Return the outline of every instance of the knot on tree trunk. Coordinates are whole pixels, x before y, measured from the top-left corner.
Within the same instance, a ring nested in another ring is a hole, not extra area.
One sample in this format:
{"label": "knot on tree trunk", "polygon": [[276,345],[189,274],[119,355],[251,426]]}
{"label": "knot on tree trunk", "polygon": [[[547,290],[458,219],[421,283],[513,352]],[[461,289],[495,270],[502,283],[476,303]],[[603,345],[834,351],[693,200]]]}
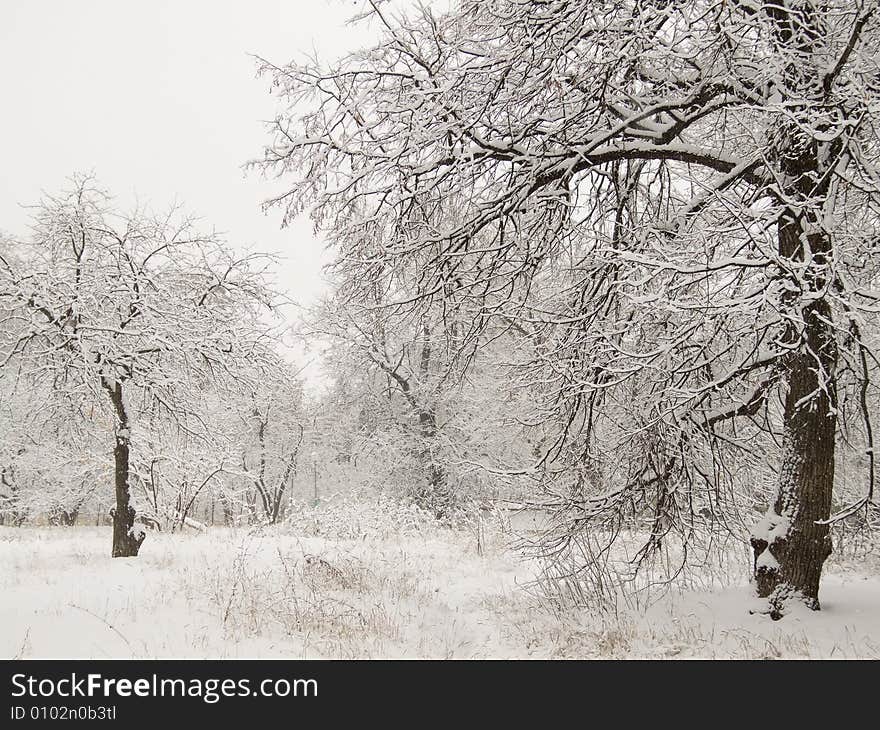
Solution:
{"label": "knot on tree trunk", "polygon": [[771,543],[766,539],[754,535],[750,540],[754,553],[753,571],[758,596],[762,598],[768,598],[778,587],[782,578],[779,561],[783,558],[785,543],[784,539],[778,538]]}
{"label": "knot on tree trunk", "polygon": [[112,557],[136,557],[142,544],[147,536],[144,527],[135,525],[135,510],[130,506],[122,510],[113,509],[113,544]]}
{"label": "knot on tree trunk", "polygon": [[786,611],[786,604],[793,601],[802,603],[812,610],[819,610],[820,606],[818,598],[819,574],[822,564],[832,552],[832,540],[826,525],[807,524],[807,530],[801,525],[780,530],[779,525],[772,525],[766,538],[761,531],[750,540],[754,553],[754,574],[757,596],[768,600],[768,614],[774,621],[782,618]]}

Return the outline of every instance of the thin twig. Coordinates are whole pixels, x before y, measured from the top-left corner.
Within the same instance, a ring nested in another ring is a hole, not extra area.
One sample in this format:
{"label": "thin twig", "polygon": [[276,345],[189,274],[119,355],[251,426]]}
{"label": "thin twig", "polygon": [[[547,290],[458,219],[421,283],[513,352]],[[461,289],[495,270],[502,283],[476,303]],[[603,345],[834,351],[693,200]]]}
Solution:
{"label": "thin twig", "polygon": [[121,638],[125,643],[132,655],[135,654],[134,650],[126,636],[123,633],[104,618],[90,610],[75,604],[69,603],[70,607],[78,609],[86,613],[103,622]]}

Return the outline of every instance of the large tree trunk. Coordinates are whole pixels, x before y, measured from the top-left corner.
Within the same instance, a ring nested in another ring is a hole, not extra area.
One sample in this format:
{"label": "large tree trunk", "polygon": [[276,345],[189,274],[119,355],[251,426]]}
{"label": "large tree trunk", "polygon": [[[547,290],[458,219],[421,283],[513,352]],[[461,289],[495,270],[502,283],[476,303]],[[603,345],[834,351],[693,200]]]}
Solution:
{"label": "large tree trunk", "polygon": [[112,557],[136,557],[145,538],[145,530],[135,527],[136,512],[131,505],[130,494],[130,426],[124,402],[122,385],[119,381],[111,382],[104,380],[103,385],[108,392],[116,414],[117,426],[114,452],[115,472],[115,493],[116,505],[111,511],[113,530]]}
{"label": "large tree trunk", "polygon": [[782,459],[776,500],[755,530],[752,542],[755,552],[755,577],[758,595],[770,599],[770,615],[775,619],[781,617],[785,601],[797,597],[813,609],[819,609],[818,594],[822,565],[833,549],[827,521],[830,515],[834,475],[835,434],[837,425],[835,384],[833,377],[836,354],[829,325],[830,309],[827,302],[821,300],[810,305],[805,312],[807,349],[792,354],[786,365],[788,391],[785,399]]}
{"label": "large tree trunk", "polygon": [[781,361],[785,395],[782,455],[776,500],[754,531],[751,542],[755,552],[754,576],[759,597],[768,598],[771,617],[780,618],[787,600],[797,597],[815,610],[819,609],[818,593],[822,566],[832,550],[828,521],[830,516],[835,466],[835,436],[837,428],[836,368],[838,356],[831,305],[826,295],[833,242],[821,224],[827,187],[817,143],[794,125],[779,134],[778,162],[788,200],[795,203],[783,210],[778,224],[780,260],[791,262],[790,276],[780,304],[788,321],[782,341],[792,350]]}

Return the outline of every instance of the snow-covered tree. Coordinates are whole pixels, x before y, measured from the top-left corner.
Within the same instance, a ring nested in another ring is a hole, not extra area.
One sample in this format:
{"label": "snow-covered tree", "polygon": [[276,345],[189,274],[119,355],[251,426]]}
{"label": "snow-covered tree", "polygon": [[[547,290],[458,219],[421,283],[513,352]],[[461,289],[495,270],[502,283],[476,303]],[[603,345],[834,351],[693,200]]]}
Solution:
{"label": "snow-covered tree", "polygon": [[88,178],[79,177],[69,191],[42,201],[35,209],[30,239],[15,243],[16,259],[0,258],[0,304],[7,320],[0,358],[4,371],[38,384],[50,384],[57,398],[66,400],[72,409],[112,424],[115,497],[112,556],[136,556],[145,534],[136,524],[132,496],[133,438],[146,415],[175,423],[174,427],[197,438],[205,429],[201,393],[208,387],[238,389],[246,378],[274,359],[271,333],[263,318],[274,297],[263,273],[267,262],[261,256],[235,253],[214,234],[200,234],[193,222],[174,212],[162,217],[139,211],[127,216],[112,209],[112,200]]}
{"label": "snow-covered tree", "polygon": [[304,437],[304,414],[302,410],[302,390],[290,368],[281,367],[277,369],[278,377],[268,382],[261,383],[242,396],[236,404],[237,436],[235,448],[239,458],[232,472],[253,495],[254,502],[258,502],[260,519],[273,524],[283,517],[290,486],[297,477]]}
{"label": "snow-covered tree", "polygon": [[372,18],[386,27],[381,44],[327,65],[309,62],[265,68],[288,107],[274,125],[275,138],[258,165],[292,181],[277,201],[288,219],[308,209],[335,246],[342,286],[405,277],[406,296],[383,303],[386,308],[462,312],[470,325],[459,352],[498,320],[518,326],[535,346],[535,360],[523,370],[544,396],[545,427],[559,429],[541,457],[572,531],[616,519],[628,508],[652,512],[647,550],[672,528],[686,531],[695,506],[712,498],[729,462],[758,442],[776,450],[776,493],[752,536],[757,590],[777,617],[792,596],[817,609],[821,568],[829,553],[836,442],[842,393],[855,392],[869,456],[866,495],[843,513],[873,505],[873,441],[866,391],[873,386],[877,365],[868,334],[877,321],[878,145],[880,15],[875,0],[543,0],[463,0],[448,14],[421,7],[414,15],[393,17],[374,2]]}
{"label": "snow-covered tree", "polygon": [[331,438],[338,463],[359,460],[375,482],[444,519],[452,517],[465,501],[497,492],[492,467],[498,464],[500,453],[529,449],[514,418],[523,410],[514,406],[507,370],[498,363],[508,355],[513,343],[508,332],[494,328],[468,343],[468,368],[462,368],[462,349],[467,341],[466,330],[471,324],[461,311],[445,311],[437,303],[423,300],[425,307],[398,307],[396,301],[407,298],[407,278],[396,271],[386,277],[383,271],[354,287],[350,281],[335,289],[309,316],[302,335],[330,344],[321,356],[327,373],[334,383],[322,402],[334,425]]}

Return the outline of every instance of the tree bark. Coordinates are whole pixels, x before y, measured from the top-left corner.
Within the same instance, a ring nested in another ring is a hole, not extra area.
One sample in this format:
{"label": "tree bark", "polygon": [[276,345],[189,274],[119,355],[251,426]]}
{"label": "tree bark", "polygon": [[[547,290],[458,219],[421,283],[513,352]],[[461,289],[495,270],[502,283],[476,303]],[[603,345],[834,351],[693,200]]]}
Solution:
{"label": "tree bark", "polygon": [[812,609],[819,610],[818,592],[823,563],[833,551],[829,525],[824,523],[830,516],[834,476],[835,437],[837,424],[835,387],[833,377],[836,354],[829,325],[830,306],[821,300],[810,305],[805,313],[807,350],[794,353],[786,364],[788,388],[785,400],[782,459],[776,500],[751,538],[755,554],[755,577],[758,596],[770,599],[770,614],[774,619],[782,617],[784,604],[789,598],[799,597]]}
{"label": "tree bark", "polygon": [[117,423],[114,452],[115,497],[116,505],[110,512],[113,522],[112,557],[136,557],[146,535],[145,530],[136,528],[135,523],[136,510],[131,506],[130,491],[130,425],[124,401],[122,383],[118,381],[110,382],[105,379],[101,382],[109,395],[115,411]]}

